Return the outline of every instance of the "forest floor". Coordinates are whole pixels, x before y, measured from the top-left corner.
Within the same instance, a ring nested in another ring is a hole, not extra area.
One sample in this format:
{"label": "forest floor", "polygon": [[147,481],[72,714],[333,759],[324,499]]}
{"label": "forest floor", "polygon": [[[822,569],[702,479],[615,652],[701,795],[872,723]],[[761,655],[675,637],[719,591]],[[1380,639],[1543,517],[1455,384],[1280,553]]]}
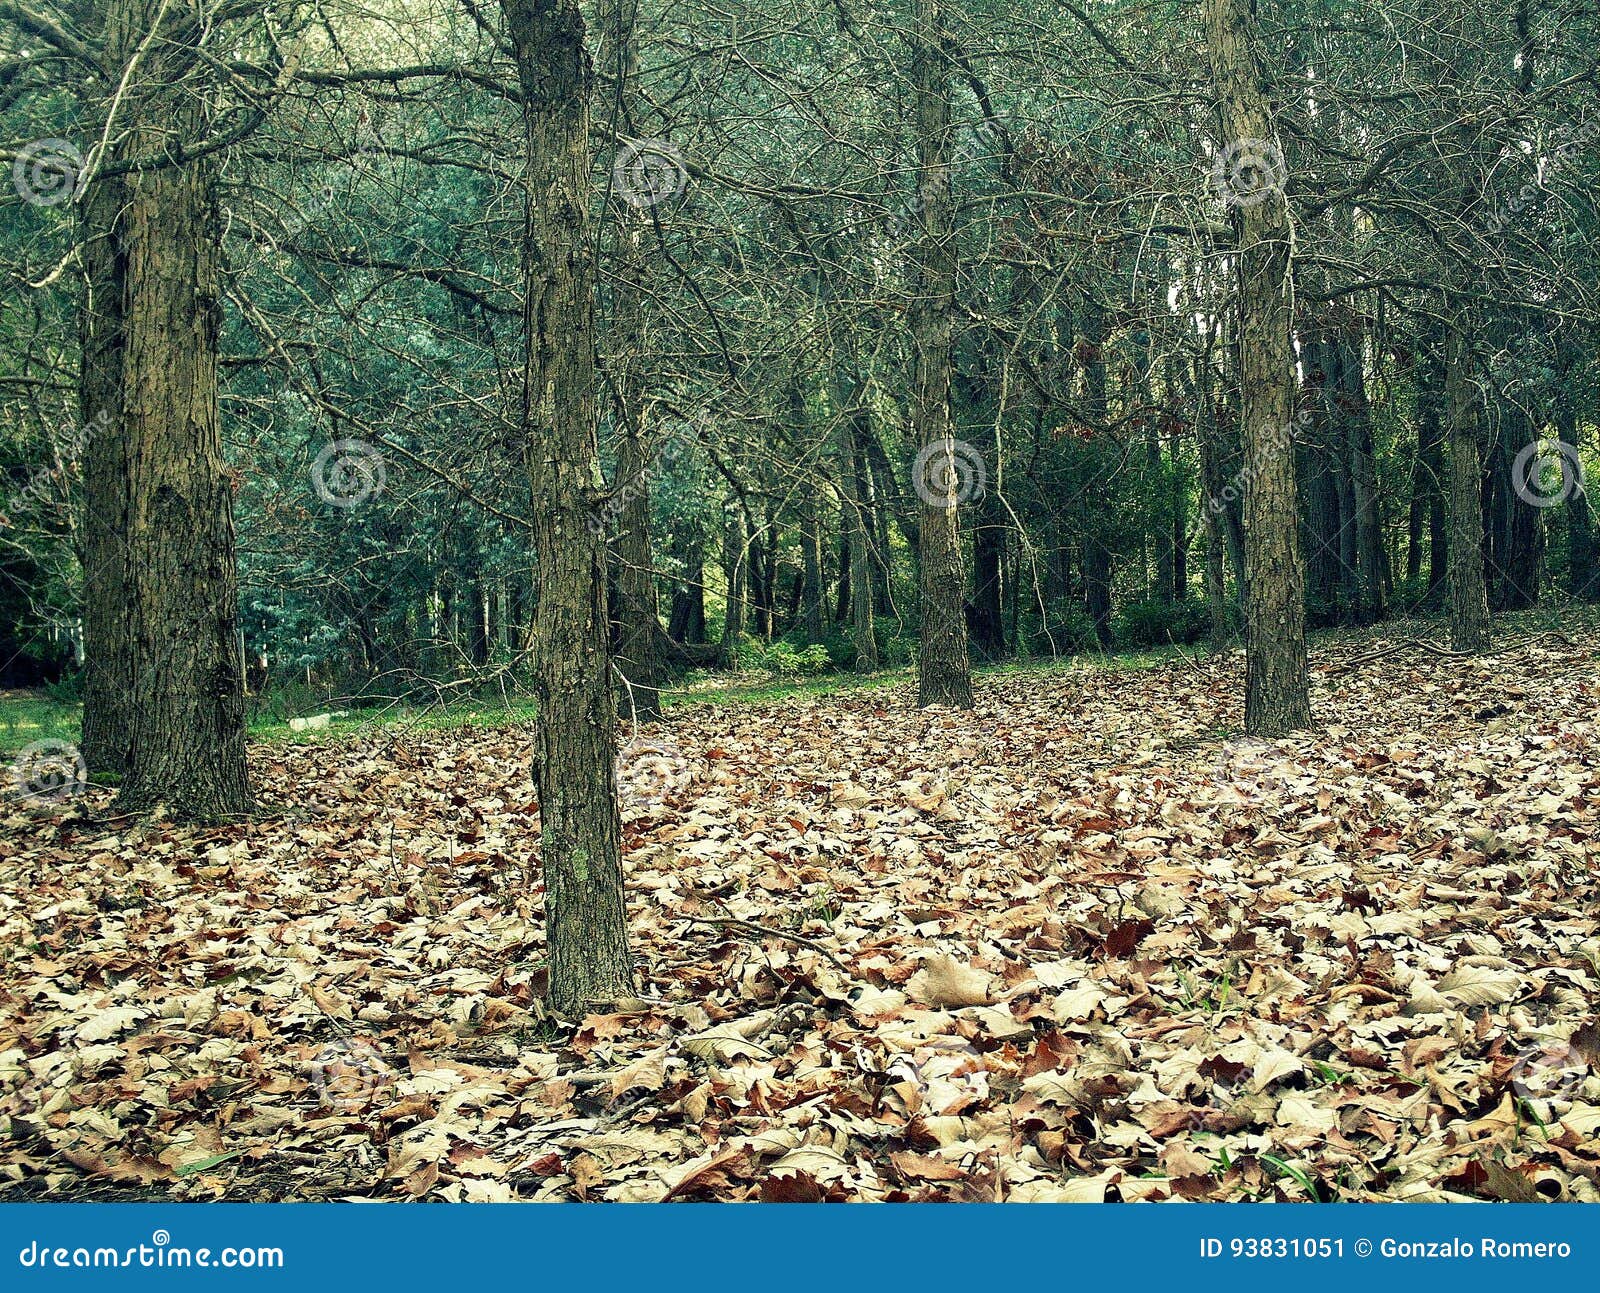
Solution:
{"label": "forest floor", "polygon": [[1312,654],[1316,729],[1273,744],[1237,740],[1243,655],[1177,660],[1151,669],[1011,670],[983,678],[975,712],[917,711],[909,685],[684,709],[630,741],[621,761],[626,860],[639,996],[571,1025],[544,1016],[538,828],[524,728],[376,729],[251,747],[261,817],[208,830],[110,816],[107,789],[58,805],[0,804],[0,1198],[378,1199],[1600,1199],[1600,630],[1534,633],[1507,625],[1498,654],[1454,659],[1397,628],[1322,642]]}

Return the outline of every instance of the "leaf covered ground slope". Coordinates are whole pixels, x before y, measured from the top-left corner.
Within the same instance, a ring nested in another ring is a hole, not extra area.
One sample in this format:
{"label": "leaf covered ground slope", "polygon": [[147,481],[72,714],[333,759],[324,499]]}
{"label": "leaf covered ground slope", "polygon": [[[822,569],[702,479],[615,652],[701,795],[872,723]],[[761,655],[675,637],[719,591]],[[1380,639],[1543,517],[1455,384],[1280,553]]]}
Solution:
{"label": "leaf covered ground slope", "polygon": [[1,803],[0,1197],[1008,1200],[1600,1198],[1600,1067],[1597,1063],[1597,635],[1537,637],[1478,661],[1451,658],[1406,639],[1349,641],[1313,656],[1317,729],[1270,745],[1235,738],[1243,656],[1145,671],[1049,670],[988,680],[972,713],[914,710],[910,688],[682,712],[624,750],[625,842],[640,996],[573,1024],[544,1017],[537,809],[522,729],[371,733],[253,750],[253,776],[270,811],[256,822],[206,829],[111,817],[102,791],[68,804]]}

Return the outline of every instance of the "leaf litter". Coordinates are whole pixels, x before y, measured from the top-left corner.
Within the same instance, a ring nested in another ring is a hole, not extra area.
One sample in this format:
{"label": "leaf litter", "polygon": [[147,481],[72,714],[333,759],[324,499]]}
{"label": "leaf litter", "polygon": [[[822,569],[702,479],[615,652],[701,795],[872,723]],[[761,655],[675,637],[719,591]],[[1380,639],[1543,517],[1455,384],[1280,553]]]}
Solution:
{"label": "leaf litter", "polygon": [[1242,655],[1145,671],[1048,669],[981,680],[974,712],[915,711],[910,688],[681,711],[646,743],[674,766],[624,803],[624,848],[639,993],[572,1023],[545,1014],[537,803],[527,775],[530,735],[524,730],[373,731],[251,751],[263,817],[210,829],[108,817],[104,791],[62,806],[1,802],[0,1198],[592,1200],[1600,1200],[1597,637],[1547,635],[1483,660],[1444,659],[1397,645],[1313,656],[1316,729],[1270,743],[1237,734]]}

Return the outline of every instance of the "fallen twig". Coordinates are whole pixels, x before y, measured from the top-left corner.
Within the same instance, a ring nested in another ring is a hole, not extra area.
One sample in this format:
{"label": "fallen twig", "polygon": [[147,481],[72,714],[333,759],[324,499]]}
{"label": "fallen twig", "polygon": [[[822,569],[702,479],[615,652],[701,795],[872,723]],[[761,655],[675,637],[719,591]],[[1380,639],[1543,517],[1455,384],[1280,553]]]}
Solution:
{"label": "fallen twig", "polygon": [[850,971],[838,957],[823,945],[804,936],[761,925],[754,922],[735,917],[703,917],[684,914],[682,918],[694,923],[730,928],[772,937],[791,942],[818,952],[843,974],[850,975]]}

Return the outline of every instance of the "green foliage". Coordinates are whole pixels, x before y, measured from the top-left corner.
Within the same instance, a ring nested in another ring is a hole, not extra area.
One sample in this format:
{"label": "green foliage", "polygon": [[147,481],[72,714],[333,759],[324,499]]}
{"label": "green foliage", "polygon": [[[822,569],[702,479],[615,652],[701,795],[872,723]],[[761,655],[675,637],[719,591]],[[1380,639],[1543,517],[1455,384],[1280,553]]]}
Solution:
{"label": "green foliage", "polygon": [[1075,599],[1059,598],[1049,603],[1047,616],[1041,617],[1033,607],[1022,619],[1020,631],[1026,654],[1036,657],[1045,657],[1097,650],[1098,646],[1093,620]]}
{"label": "green foliage", "polygon": [[1171,604],[1154,601],[1133,603],[1124,608],[1118,622],[1117,634],[1119,641],[1128,645],[1144,647],[1195,643],[1209,634],[1209,618],[1204,602],[1191,599]]}
{"label": "green foliage", "polygon": [[1414,579],[1401,579],[1395,585],[1390,599],[1394,611],[1408,614],[1441,612],[1445,609],[1448,599],[1448,583],[1442,580],[1430,591],[1427,573],[1423,574]]}
{"label": "green foliage", "polygon": [[827,647],[821,644],[799,646],[785,638],[768,643],[747,636],[741,640],[735,651],[736,666],[739,671],[766,673],[780,678],[791,679],[822,674],[833,670],[835,666]]}

